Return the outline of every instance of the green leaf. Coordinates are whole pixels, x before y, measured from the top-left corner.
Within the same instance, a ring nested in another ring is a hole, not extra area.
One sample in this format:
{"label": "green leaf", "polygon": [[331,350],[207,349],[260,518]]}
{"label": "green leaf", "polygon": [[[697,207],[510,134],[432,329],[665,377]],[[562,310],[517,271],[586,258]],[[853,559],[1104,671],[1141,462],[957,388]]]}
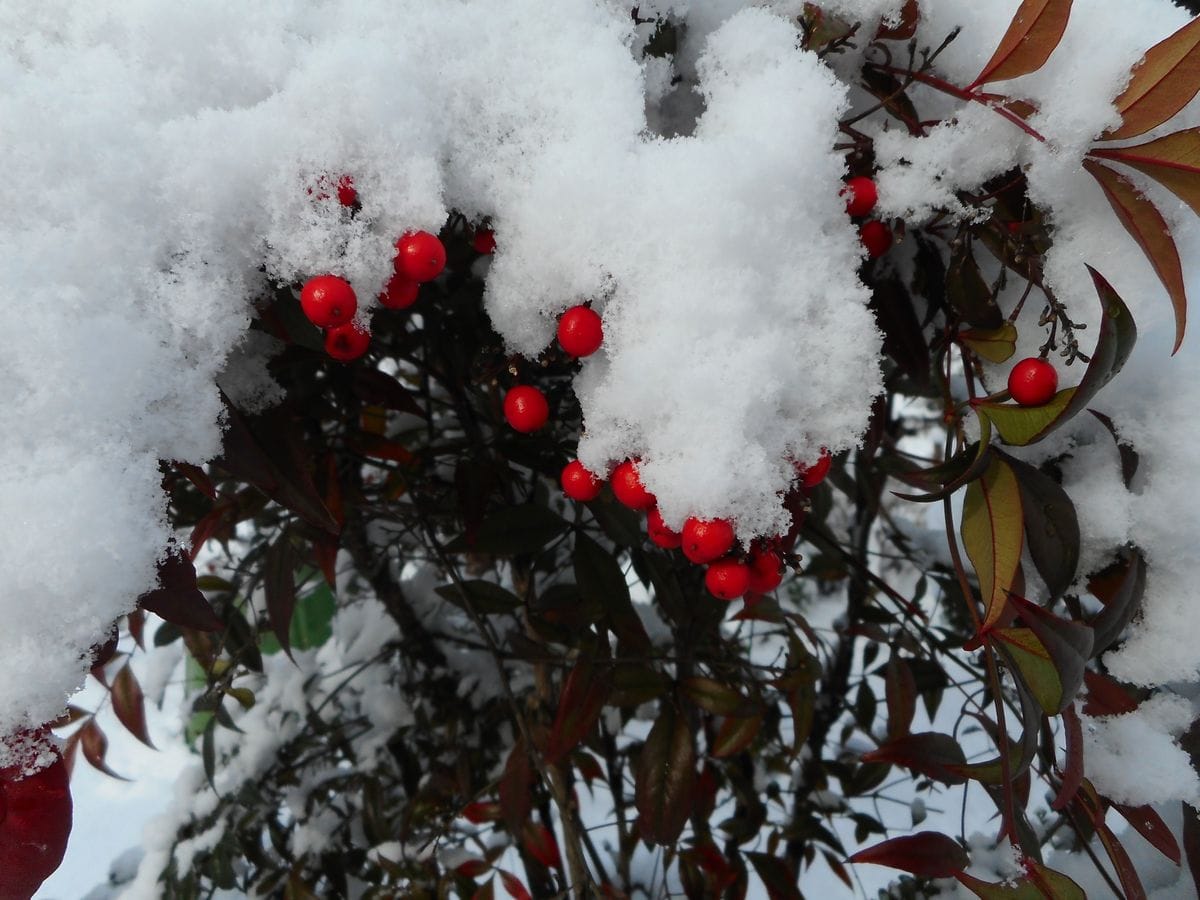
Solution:
{"label": "green leaf", "polygon": [[1073,880],[1059,872],[1049,869],[1033,860],[1026,860],[1030,874],[1015,881],[996,884],[986,882],[964,873],[959,873],[955,877],[982,900],[1087,900],[1085,893]]}
{"label": "green leaf", "polygon": [[970,483],[966,492],[960,529],[964,547],[976,571],[986,611],[982,628],[990,628],[1003,614],[1019,565],[1024,533],[1021,496],[1013,469],[999,457],[993,459],[983,477]]}
{"label": "green leaf", "polygon": [[670,845],[678,839],[691,812],[696,776],[694,739],[686,717],[670,704],[662,704],[659,716],[640,751],[635,768],[635,801],[639,816],[638,822],[642,837],[650,844]]}
{"label": "green leaf", "polygon": [[716,715],[725,716],[748,716],[754,713],[758,706],[733,688],[703,676],[692,676],[681,682],[681,687],[685,695],[701,708]]}
{"label": "green leaf", "polygon": [[1062,698],[1057,709],[1049,712],[1053,715],[1060,712],[1072,701],[1083,682],[1086,662],[1092,655],[1094,636],[1092,628],[1084,623],[1064,620],[1038,605],[1018,596],[1011,598],[1020,612],[1022,620],[1035,634],[1049,655],[1050,660],[1061,683]]}
{"label": "green leaf", "polygon": [[737,754],[751,745],[761,729],[763,722],[762,714],[748,717],[731,717],[726,718],[714,739],[709,753],[715,758],[726,758]]}
{"label": "green leaf", "polygon": [[510,613],[521,607],[521,600],[509,590],[493,582],[481,580],[472,580],[454,584],[449,584],[437,587],[434,591],[453,604],[464,609],[471,608],[483,615]]}
{"label": "green leaf", "polygon": [[1006,322],[997,329],[974,329],[961,332],[958,336],[962,343],[978,355],[996,364],[1005,362],[1014,355],[1017,330],[1011,323]]}
{"label": "green leaf", "polygon": [[1035,467],[997,450],[998,455],[1012,468],[1020,490],[1026,543],[1035,566],[1049,590],[1051,600],[1058,598],[1073,582],[1077,571],[1080,552],[1080,534],[1076,510],[1070,498],[1058,483]]}
{"label": "green leaf", "polygon": [[605,611],[608,625],[629,651],[640,654],[649,650],[651,643],[639,616],[633,607],[626,578],[615,553],[607,550],[585,534],[578,533],[573,558],[577,585],[585,603],[594,603]]}
{"label": "green leaf", "polygon": [[445,550],[453,553],[470,552],[487,553],[499,556],[510,556],[538,551],[552,540],[565,532],[570,526],[563,518],[545,507],[534,503],[501,508],[483,520],[478,529],[474,542],[469,542],[466,535],[461,535],[446,545]]}
{"label": "green leaf", "polygon": [[1050,658],[1049,652],[1034,632],[1028,626],[1003,629],[996,629],[993,633],[1009,656],[1024,682],[1044,712],[1054,716],[1071,698],[1065,700],[1062,681]]}
{"label": "green leaf", "polygon": [[[289,628],[290,646],[298,650],[311,649],[322,646],[332,634],[332,620],[336,607],[336,602],[328,584],[322,582],[313,591],[297,600]],[[282,650],[282,646],[273,634],[261,634],[260,639],[260,649],[263,654],[273,654]]]}
{"label": "green leaf", "polygon": [[1062,390],[1046,405],[1038,407],[1023,407],[984,400],[973,405],[976,411],[991,420],[1006,443],[1017,446],[1024,446],[1037,442],[1085,408],[1094,396],[1120,371],[1136,343],[1137,331],[1133,318],[1124,302],[1101,275],[1089,267],[1103,310],[1098,340],[1079,386]]}

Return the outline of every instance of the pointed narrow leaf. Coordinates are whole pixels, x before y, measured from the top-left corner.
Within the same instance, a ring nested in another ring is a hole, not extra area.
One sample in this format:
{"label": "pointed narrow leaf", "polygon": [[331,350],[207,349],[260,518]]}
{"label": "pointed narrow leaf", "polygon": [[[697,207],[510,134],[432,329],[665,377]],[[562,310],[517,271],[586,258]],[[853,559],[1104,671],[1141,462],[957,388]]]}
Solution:
{"label": "pointed narrow leaf", "polygon": [[1121,126],[1103,135],[1102,139],[1114,140],[1135,137],[1165,122],[1187,105],[1200,89],[1200,19],[1193,20],[1150,49],[1134,67],[1127,87],[1114,101],[1114,105],[1123,118]]}
{"label": "pointed narrow leaf", "polygon": [[969,485],[965,497],[960,531],[965,549],[976,571],[986,611],[982,627],[986,630],[999,620],[1006,606],[1008,593],[1013,587],[1019,565],[1024,533],[1022,505],[1019,487],[1011,466],[1001,459],[995,457],[984,476]]}
{"label": "pointed narrow leaf", "polygon": [[1017,330],[1011,323],[1006,322],[997,329],[973,329],[961,332],[958,336],[959,340],[974,352],[991,362],[999,364],[1005,362],[1014,355]]}
{"label": "pointed narrow leaf", "polygon": [[1140,608],[1145,589],[1146,577],[1146,563],[1141,554],[1135,550],[1117,590],[1110,598],[1101,598],[1105,603],[1104,609],[1093,619],[1094,641],[1093,652],[1097,655],[1105,651],[1118,639]]}
{"label": "pointed narrow leaf", "polygon": [[746,716],[755,712],[757,706],[733,688],[707,677],[701,676],[693,676],[683,680],[680,686],[686,696],[702,709],[713,714],[723,716]]}
{"label": "pointed narrow leaf", "polygon": [[592,657],[584,656],[576,664],[566,678],[560,695],[558,710],[549,736],[545,754],[547,763],[554,764],[559,762],[577,746],[594,728],[611,693],[611,671],[608,665],[598,666]]}
{"label": "pointed narrow leaf", "polygon": [[522,601],[509,590],[494,582],[481,580],[470,580],[455,584],[448,584],[435,588],[435,592],[457,606],[464,609],[470,608],[482,615],[510,613],[521,607]]}
{"label": "pointed narrow leaf", "polygon": [[1168,224],[1156,206],[1142,195],[1130,181],[1118,172],[1093,160],[1085,159],[1082,165],[1099,183],[1118,219],[1143,252],[1166,290],[1173,306],[1176,326],[1173,353],[1181,347],[1186,328],[1187,300],[1182,267],[1177,247]]}
{"label": "pointed narrow leaf", "polygon": [[1108,416],[1093,409],[1089,409],[1090,413],[1103,425],[1113,438],[1116,443],[1121,462],[1122,478],[1126,488],[1130,488],[1140,462],[1139,455],[1131,444],[1123,441],[1113,420]]}
{"label": "pointed narrow leaf", "polygon": [[[942,466],[958,461],[965,455],[970,455],[970,460],[968,464],[939,488],[925,495],[915,495],[892,492],[901,499],[923,503],[941,500],[957,491],[965,485],[978,479],[991,464],[992,447],[990,443],[992,426],[990,420],[985,416],[980,416],[979,420],[981,440]],[[926,470],[922,473],[917,473],[915,477],[929,477],[932,471]]]}
{"label": "pointed narrow leaf", "polygon": [[889,738],[893,739],[908,734],[916,709],[917,690],[915,677],[910,666],[899,656],[893,655],[887,665],[885,672],[885,691],[888,714],[887,733]]}
{"label": "pointed narrow leaf", "polygon": [[146,746],[154,748],[148,732],[143,693],[128,663],[119,670],[112,683],[111,694],[114,713],[125,728]]}
{"label": "pointed narrow leaf", "polygon": [[1183,816],[1183,841],[1184,849],[1193,881],[1198,893],[1200,893],[1200,812],[1185,801],[1181,803]]}
{"label": "pointed narrow leaf", "polygon": [[1140,702],[1118,682],[1110,676],[1087,669],[1085,673],[1085,682],[1087,689],[1086,697],[1082,710],[1084,714],[1092,717],[1124,714],[1136,710]]}
{"label": "pointed narrow leaf", "polygon": [[203,631],[220,631],[225,627],[197,586],[195,567],[187,556],[172,549],[159,563],[158,570],[159,587],[138,597],[138,604],[141,608],[154,613],[172,624]]}
{"label": "pointed narrow leaf", "polygon": [[295,558],[289,535],[286,531],[281,533],[267,550],[264,566],[264,588],[267,610],[272,629],[284,652],[291,658],[291,624],[297,598],[294,578]]}
{"label": "pointed narrow leaf", "polygon": [[1018,691],[1022,717],[1023,735],[1019,743],[1010,739],[1009,763],[1007,768],[999,757],[988,761],[959,766],[951,766],[952,770],[966,778],[990,786],[1004,785],[1006,776],[1010,781],[1021,778],[1027,773],[1038,754],[1040,730],[1043,718],[1042,710],[1030,694],[1025,691]]}
{"label": "pointed narrow leaf", "polygon": [[484,519],[478,528],[474,542],[470,542],[465,534],[453,539],[445,548],[448,552],[459,553],[471,551],[506,556],[536,552],[568,529],[570,525],[564,519],[544,506],[531,503],[502,508]]}
{"label": "pointed narrow leaf", "polygon": [[1097,829],[1097,833],[1119,878],[1127,900],[1146,900],[1147,895],[1138,874],[1123,845],[1114,833],[1107,826],[1102,824]]}
{"label": "pointed narrow leaf", "polygon": [[1080,554],[1080,532],[1074,504],[1058,482],[1028,463],[998,451],[998,455],[1012,468],[1020,490],[1026,542],[1030,555],[1050,594],[1050,601],[1058,598],[1074,582]]}
{"label": "pointed narrow leaf", "polygon": [[751,745],[761,729],[763,722],[762,714],[749,717],[729,717],[725,719],[714,740],[710,752],[714,758],[726,758],[737,754]]}
{"label": "pointed narrow leaf", "polygon": [[1024,446],[1037,442],[1085,408],[1094,396],[1120,371],[1136,343],[1137,329],[1128,308],[1108,282],[1088,265],[1103,309],[1098,338],[1089,363],[1078,386],[1060,391],[1049,403],[1040,407],[1024,407],[987,401],[974,404],[975,411],[991,420],[1005,442],[1011,445]]}
{"label": "pointed narrow leaf", "polygon": [[594,604],[605,611],[609,626],[626,648],[635,653],[642,653],[650,649],[651,642],[642,622],[632,604],[628,585],[616,555],[606,550],[593,539],[581,533],[576,536],[573,561],[577,585],[585,603]]}
{"label": "pointed narrow leaf", "polygon": [[1071,0],[1023,0],[994,54],[968,89],[989,82],[1014,78],[1037,70],[1045,63],[1060,41],[1065,30],[1072,6]]}
{"label": "pointed narrow leaf", "polygon": [[561,869],[562,865],[561,855],[554,835],[544,826],[528,820],[524,826],[522,834],[522,843],[531,856],[548,868]]}
{"label": "pointed narrow leaf", "polygon": [[1168,189],[1200,216],[1200,153],[1200,129],[1195,127],[1178,131],[1141,144],[1119,148],[1092,148],[1090,156],[1123,163],[1142,172]]}
{"label": "pointed narrow leaf", "polygon": [[669,845],[678,839],[690,814],[696,777],[693,737],[686,718],[670,704],[660,706],[660,714],[641,749],[635,769],[635,798],[642,837],[649,843]]}
{"label": "pointed narrow leaf", "polygon": [[797,876],[786,861],[770,854],[757,852],[747,852],[745,855],[750,861],[766,889],[769,900],[804,900],[799,890]]}
{"label": "pointed narrow leaf", "polygon": [[1181,854],[1180,847],[1173,834],[1159,815],[1150,805],[1144,805],[1135,807],[1114,803],[1113,806],[1142,837],[1176,865],[1181,865]]}
{"label": "pointed narrow leaf", "polygon": [[108,738],[96,722],[94,718],[90,718],[80,729],[80,746],[86,760],[97,770],[115,779],[123,781],[129,781],[129,779],[114,772],[107,764],[105,759],[108,747]]}
{"label": "pointed narrow leaf", "polygon": [[501,869],[498,873],[503,884],[510,897],[514,900],[532,900],[531,896],[521,880],[513,874]]}
{"label": "pointed narrow leaf", "polygon": [[887,20],[880,25],[876,35],[876,39],[900,40],[909,40],[915,35],[920,15],[919,7],[917,0],[907,0],[895,19]]}
{"label": "pointed narrow leaf", "polygon": [[926,831],[914,834],[897,837],[857,852],[848,859],[852,863],[869,863],[891,867],[925,878],[941,878],[952,877],[963,871],[970,863],[968,855],[958,842],[939,832]]}
{"label": "pointed narrow leaf", "polygon": [[507,828],[512,835],[520,835],[532,809],[534,775],[528,752],[522,739],[518,739],[511,750],[498,786],[500,808]]}
{"label": "pointed narrow leaf", "polygon": [[[1087,660],[1091,658],[1094,641],[1094,633],[1091,627],[1081,622],[1065,620],[1019,596],[1013,596],[1013,602],[1019,610],[1023,621],[1030,627],[1048,653],[1061,683],[1063,694],[1062,703],[1066,704],[1072,701],[1083,683]],[[1052,713],[1062,712],[1061,708]]]}
{"label": "pointed narrow leaf", "polygon": [[994,295],[983,275],[969,245],[965,242],[951,259],[945,275],[945,291],[947,301],[962,320],[978,328],[993,329],[1002,327],[1004,320]]}
{"label": "pointed narrow leaf", "polygon": [[1063,710],[1062,718],[1064,724],[1066,752],[1062,783],[1051,805],[1054,810],[1062,810],[1066,808],[1081,786],[1084,774],[1084,764],[1083,741],[1081,723],[1072,703]]}
{"label": "pointed narrow leaf", "polygon": [[1049,652],[1030,627],[997,629],[992,633],[999,642],[997,646],[1005,650],[1023,681],[1046,714],[1055,716],[1064,703],[1064,693],[1062,681],[1051,660]]}
{"label": "pointed narrow leaf", "polygon": [[1028,859],[1026,863],[1031,874],[1012,882],[994,884],[986,882],[962,872],[955,876],[959,882],[976,894],[982,900],[1088,900],[1085,893],[1071,878]]}
{"label": "pointed narrow leaf", "polygon": [[900,765],[948,785],[961,784],[967,780],[957,769],[966,764],[966,758],[960,745],[950,735],[928,732],[910,734],[890,741],[873,751],[862,755],[863,762],[886,762]]}

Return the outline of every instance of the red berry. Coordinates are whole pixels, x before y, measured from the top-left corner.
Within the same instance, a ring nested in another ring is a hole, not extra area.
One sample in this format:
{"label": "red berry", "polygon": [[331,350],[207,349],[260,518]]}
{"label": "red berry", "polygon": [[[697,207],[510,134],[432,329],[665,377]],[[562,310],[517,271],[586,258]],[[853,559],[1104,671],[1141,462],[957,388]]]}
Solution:
{"label": "red berry", "polygon": [[486,255],[490,255],[495,251],[496,243],[494,232],[486,228],[482,228],[475,231],[472,241],[472,246],[476,253]]}
{"label": "red berry", "polygon": [[778,554],[770,550],[759,548],[752,552],[749,561],[749,590],[755,593],[767,593],[776,589],[782,581],[782,559]]}
{"label": "red berry", "polygon": [[541,391],[532,386],[522,385],[510,389],[505,396],[503,405],[505,418],[513,429],[522,433],[532,433],[543,427],[548,420],[549,410],[547,400]]}
{"label": "red berry", "polygon": [[69,787],[69,775],[64,761],[59,756],[48,766],[28,775],[23,772],[23,764],[9,768],[0,768],[0,897],[31,897],[41,885],[61,864],[72,825],[72,802]]}
{"label": "red berry", "polygon": [[647,510],[655,505],[656,499],[644,486],[641,481],[634,461],[627,460],[617,466],[612,475],[611,482],[613,493],[619,501],[628,507],[635,510]]}
{"label": "red berry", "polygon": [[1030,357],[1022,360],[1013,367],[1008,378],[1008,389],[1013,399],[1021,406],[1041,406],[1050,401],[1057,394],[1058,377],[1054,366],[1044,359]]}
{"label": "red berry", "polygon": [[674,531],[666,525],[658,508],[653,506],[647,514],[647,532],[652,543],[659,547],[666,549],[675,549],[680,547],[682,539],[680,533]]}
{"label": "red berry", "polygon": [[735,538],[733,526],[727,519],[701,519],[690,516],[684,523],[682,531],[682,549],[685,556],[691,561],[698,564],[708,563],[725,555],[732,548]]}
{"label": "red berry", "polygon": [[561,472],[561,483],[565,494],[571,499],[583,502],[594,500],[600,494],[602,487],[602,482],[577,459],[567,464]]}
{"label": "red berry", "polygon": [[326,274],[309,279],[302,287],[300,301],[305,314],[314,325],[323,328],[330,328],[345,324],[353,318],[357,310],[357,299],[354,290],[346,280],[337,276]]}
{"label": "red berry", "polygon": [[853,217],[859,217],[867,215],[875,207],[877,200],[877,189],[873,180],[862,175],[848,180],[840,193],[846,198],[846,213]]}
{"label": "red berry", "polygon": [[418,297],[419,286],[418,282],[397,274],[390,278],[384,292],[380,294],[380,304],[390,309],[405,309],[414,304]]}
{"label": "red berry", "polygon": [[810,466],[797,466],[797,473],[800,478],[802,486],[810,489],[815,487],[821,483],[827,475],[831,466],[832,458],[828,451],[823,448],[817,462]]}
{"label": "red berry", "polygon": [[705,584],[709,592],[719,599],[730,601],[742,596],[750,588],[751,571],[747,565],[731,557],[713,562],[708,568],[705,575]]}
{"label": "red berry", "polygon": [[362,356],[368,348],[370,341],[370,332],[364,329],[354,322],[350,322],[330,329],[326,332],[325,343],[325,349],[328,355],[334,359],[343,362],[350,362]]}
{"label": "red berry", "polygon": [[352,177],[348,175],[343,175],[339,180],[337,184],[337,194],[340,204],[346,207],[352,207],[356,205],[358,200],[357,192]]}
{"label": "red berry", "polygon": [[585,357],[595,352],[601,345],[603,338],[602,318],[591,309],[585,306],[575,306],[564,312],[558,322],[558,340],[563,349],[569,354],[575,357]]}
{"label": "red berry", "polygon": [[394,261],[394,268],[397,273],[416,282],[428,282],[441,273],[446,264],[446,250],[439,238],[432,234],[424,231],[406,232],[395,243],[397,254]]}
{"label": "red berry", "polygon": [[891,229],[881,221],[871,220],[862,225],[859,231],[860,239],[867,250],[869,258],[876,258],[884,254],[891,248],[893,241],[893,235]]}

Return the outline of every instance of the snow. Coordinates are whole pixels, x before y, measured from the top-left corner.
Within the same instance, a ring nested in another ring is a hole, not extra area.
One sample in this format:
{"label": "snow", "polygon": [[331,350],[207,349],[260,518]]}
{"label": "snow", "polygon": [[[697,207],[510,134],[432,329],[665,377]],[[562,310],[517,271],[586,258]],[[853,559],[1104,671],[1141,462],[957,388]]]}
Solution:
{"label": "snow", "polygon": [[1135,710],[1124,714],[1097,718],[1082,717],[1085,739],[1084,757],[1088,777],[1102,794],[1117,802],[1133,805],[1183,800],[1200,807],[1200,778],[1192,767],[1187,752],[1178,744],[1177,737],[1190,726],[1197,715],[1190,700],[1172,694],[1160,693],[1144,702]]}

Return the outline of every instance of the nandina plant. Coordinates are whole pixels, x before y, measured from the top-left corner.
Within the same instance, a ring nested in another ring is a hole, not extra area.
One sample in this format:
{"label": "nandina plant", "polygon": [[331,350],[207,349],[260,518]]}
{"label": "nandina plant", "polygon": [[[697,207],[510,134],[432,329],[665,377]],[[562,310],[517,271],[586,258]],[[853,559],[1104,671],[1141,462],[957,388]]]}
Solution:
{"label": "nandina plant", "polygon": [[[1023,1],[985,66],[969,84],[945,79],[937,64],[956,34],[929,33],[915,0],[877,29],[808,3],[796,23],[800,42],[872,98],[846,110],[841,126],[847,226],[862,235],[862,278],[882,337],[883,380],[858,447],[785,462],[796,476],[779,498],[792,523],[782,534],[748,534],[717,510],[664,511],[647,455],[613,458],[602,473],[575,458],[586,419],[574,389],[581,366],[607,353],[602,298],[564,297],[557,335],[537,359],[509,353],[482,306],[491,255],[502,261],[507,236],[455,211],[439,233],[405,231],[369,332],[349,324],[357,302],[347,281],[321,272],[256,297],[253,328],[284,347],[269,363],[283,399],[264,411],[226,397],[223,454],[205,466],[163,461],[171,522],[183,536],[123,626],[125,652],[181,652],[191,673],[188,738],[198,754],[197,805],[173,808],[182,856],[147,856],[142,874],[169,896],[206,896],[217,889],[296,897],[688,896],[799,898],[805,884],[853,886],[877,864],[908,873],[890,886],[898,896],[931,896],[942,878],[982,897],[1084,898],[1084,887],[1055,867],[1063,853],[1084,853],[1118,896],[1146,896],[1122,837],[1134,829],[1175,867],[1200,835],[1192,807],[1173,830],[1155,806],[1104,795],[1089,767],[1081,718],[1127,714],[1156,698],[1109,673],[1102,657],[1129,636],[1153,568],[1144,549],[1126,541],[1086,555],[1064,470],[1085,455],[1118,452],[1125,486],[1133,486],[1140,458],[1104,404],[1138,337],[1132,314],[1098,260],[1076,274],[1097,299],[1086,317],[1059,300],[1043,266],[1057,236],[1023,166],[1015,166],[906,219],[888,204],[888,173],[877,165],[893,130],[924,138],[965,108],[980,108],[1023,142],[1055,142],[1017,86],[1051,60],[1073,9],[1063,0]],[[1080,162],[1163,284],[1180,349],[1187,309],[1180,254],[1149,177],[1200,212],[1200,133],[1170,124],[1200,88],[1200,33],[1193,22],[1148,51],[1114,102],[1122,122],[1085,149]],[[144,699],[128,659],[97,668],[120,723],[148,743]],[[108,770],[100,716],[74,706],[59,724],[66,756]],[[666,14],[638,21],[653,31],[646,58],[670,53],[682,24]],[[367,181],[337,181],[347,218],[371,207]],[[1116,443],[1058,440],[1093,419]],[[147,648],[146,613],[161,619]]]}

